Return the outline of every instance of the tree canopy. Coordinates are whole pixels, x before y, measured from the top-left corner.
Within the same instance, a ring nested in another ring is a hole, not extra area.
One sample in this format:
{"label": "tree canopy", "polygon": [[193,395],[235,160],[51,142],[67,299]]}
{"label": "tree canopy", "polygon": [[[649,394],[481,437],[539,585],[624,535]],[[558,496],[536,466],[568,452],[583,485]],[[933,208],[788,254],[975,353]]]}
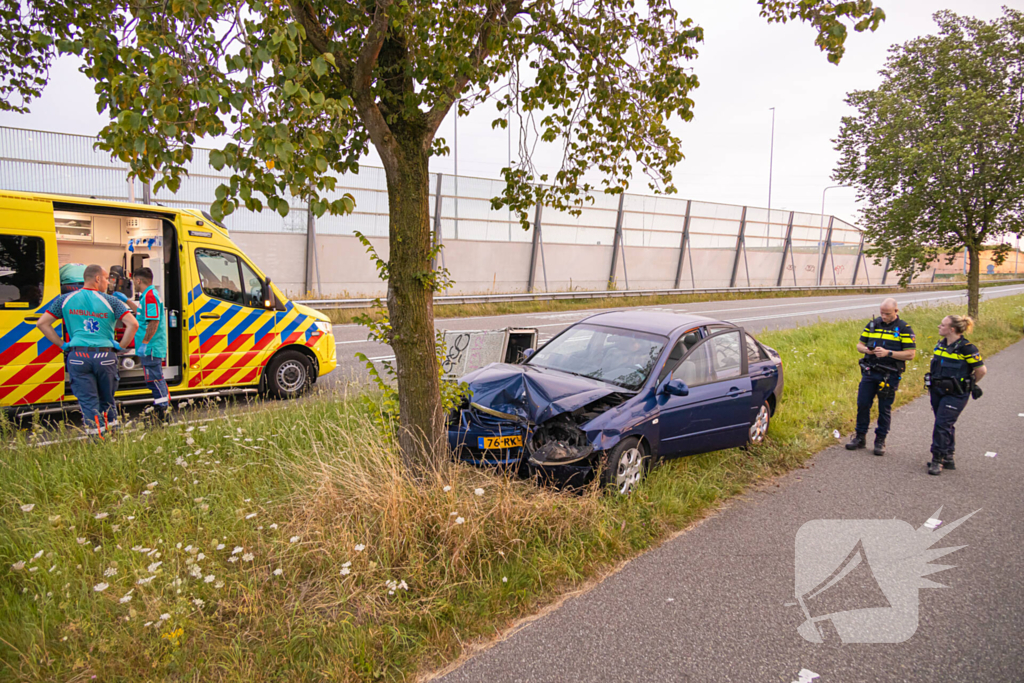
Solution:
{"label": "tree canopy", "polygon": [[[214,166],[231,169],[231,180],[219,187],[211,211],[218,218],[240,207],[288,212],[288,195],[304,198],[317,215],[352,211],[352,198],[333,194],[337,175],[355,171],[372,144],[384,164],[389,191],[390,235],[386,266],[391,346],[395,349],[400,409],[399,441],[410,465],[439,447],[444,437],[434,343],[431,262],[433,254],[428,201],[429,157],[447,152],[436,131],[454,105],[462,115],[487,98],[531,120],[521,133],[519,163],[505,170],[506,189],[495,203],[512,207],[524,220],[536,202],[570,209],[595,190],[622,192],[638,165],[656,188],[672,192],[672,168],[682,157],[679,140],[668,127],[671,117],[690,120],[697,77],[684,65],[695,56],[704,32],[663,0],[498,0],[102,0],[84,3],[47,0],[0,0],[0,108],[21,109],[44,88],[50,63],[57,54],[75,54],[84,61],[82,71],[95,82],[99,108],[112,118],[100,134],[100,146],[127,161],[138,178],[176,189],[197,144],[225,135],[230,140],[210,154]],[[875,29],[885,16],[870,0],[759,0],[760,12],[769,22],[803,21],[815,27],[818,45],[834,63],[842,56],[848,30]],[[534,170],[528,153],[536,139],[565,144],[562,167],[550,177]],[[598,189],[583,181],[588,170],[597,168],[603,179]],[[493,125],[507,125],[501,113]]]}
{"label": "tree canopy", "polygon": [[939,34],[921,37],[893,48],[882,73],[883,83],[875,90],[850,92],[847,101],[858,114],[843,118],[836,148],[842,154],[833,179],[856,187],[864,205],[862,224],[875,256],[887,256],[905,280],[928,267],[936,251],[951,257],[966,248],[971,260],[969,276],[969,314],[978,316],[979,252],[985,241],[1024,229],[1024,14],[1006,8],[1001,18],[988,22],[943,11],[934,15]]}

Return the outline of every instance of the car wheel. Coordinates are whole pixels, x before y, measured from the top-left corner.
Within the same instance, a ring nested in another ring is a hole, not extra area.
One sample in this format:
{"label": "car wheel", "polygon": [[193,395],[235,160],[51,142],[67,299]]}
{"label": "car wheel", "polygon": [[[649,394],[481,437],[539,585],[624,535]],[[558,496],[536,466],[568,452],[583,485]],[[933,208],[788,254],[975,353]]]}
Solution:
{"label": "car wheel", "polygon": [[635,437],[623,440],[607,453],[602,474],[602,482],[610,488],[614,487],[620,494],[627,495],[638,488],[646,474],[650,459],[642,442]]}
{"label": "car wheel", "polygon": [[268,394],[275,398],[286,399],[298,397],[312,385],[310,360],[300,352],[292,350],[282,352],[273,358],[268,366],[266,379]]}
{"label": "car wheel", "polygon": [[756,418],[749,428],[749,443],[752,445],[759,445],[763,443],[769,428],[771,411],[768,403],[765,401],[760,408]]}

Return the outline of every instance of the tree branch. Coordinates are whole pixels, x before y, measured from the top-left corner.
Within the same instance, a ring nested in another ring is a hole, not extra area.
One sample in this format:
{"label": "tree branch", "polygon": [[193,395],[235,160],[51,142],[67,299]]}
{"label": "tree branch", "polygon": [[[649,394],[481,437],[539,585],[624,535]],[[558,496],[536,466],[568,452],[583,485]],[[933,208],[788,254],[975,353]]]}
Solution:
{"label": "tree branch", "polygon": [[498,16],[502,3],[498,1],[488,5],[480,30],[470,55],[471,69],[458,75],[453,86],[449,87],[426,115],[426,127],[428,134],[428,140],[432,140],[434,134],[473,74],[490,54],[487,44],[495,26],[506,25],[518,14],[522,11],[522,0],[516,0],[507,4],[504,14]]}
{"label": "tree branch", "polygon": [[326,31],[321,25],[309,0],[289,0],[289,4],[293,17],[302,25],[305,30],[307,42],[321,54],[332,54],[337,68],[344,82],[351,85],[354,71],[353,66],[341,53],[333,52],[330,48],[331,42]]}

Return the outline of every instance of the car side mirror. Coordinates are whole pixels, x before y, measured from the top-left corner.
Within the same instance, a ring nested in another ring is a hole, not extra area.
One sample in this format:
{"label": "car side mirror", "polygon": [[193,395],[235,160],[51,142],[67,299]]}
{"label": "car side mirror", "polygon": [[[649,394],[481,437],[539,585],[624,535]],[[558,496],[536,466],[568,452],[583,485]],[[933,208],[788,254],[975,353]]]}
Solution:
{"label": "car side mirror", "polygon": [[671,379],[663,385],[661,393],[668,395],[683,397],[689,395],[689,387],[681,380],[675,379]]}
{"label": "car side mirror", "polygon": [[532,348],[526,348],[522,353],[522,357],[523,361],[524,361],[530,358],[534,353],[534,349]]}

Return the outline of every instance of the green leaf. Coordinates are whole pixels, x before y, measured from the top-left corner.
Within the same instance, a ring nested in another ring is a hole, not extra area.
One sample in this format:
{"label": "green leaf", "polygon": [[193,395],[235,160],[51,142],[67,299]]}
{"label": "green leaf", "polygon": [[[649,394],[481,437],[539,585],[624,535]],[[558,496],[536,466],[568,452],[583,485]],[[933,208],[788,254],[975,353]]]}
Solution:
{"label": "green leaf", "polygon": [[210,163],[215,169],[219,171],[223,169],[226,161],[224,153],[219,150],[212,150],[210,153]]}

